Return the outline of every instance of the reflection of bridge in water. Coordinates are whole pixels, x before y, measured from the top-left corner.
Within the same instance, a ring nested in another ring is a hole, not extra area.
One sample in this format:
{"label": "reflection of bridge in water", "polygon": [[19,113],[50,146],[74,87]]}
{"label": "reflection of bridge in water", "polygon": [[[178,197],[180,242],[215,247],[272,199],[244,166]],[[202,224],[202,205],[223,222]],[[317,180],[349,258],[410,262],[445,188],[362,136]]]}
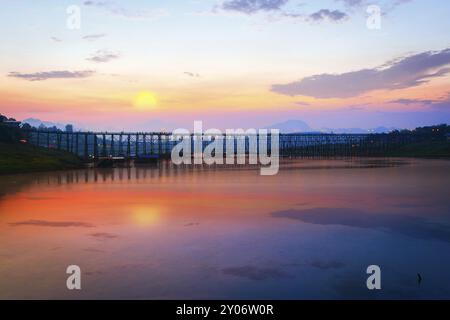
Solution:
{"label": "reflection of bridge in water", "polygon": [[[59,132],[35,130],[31,130],[27,131],[29,143],[42,147],[68,151],[86,159],[98,159],[104,157],[114,157],[137,158],[152,155],[156,157],[169,157],[172,149],[178,142],[171,133],[162,132],[130,133],[120,132],[116,133],[106,132]],[[367,156],[380,155],[399,146],[410,142],[408,137],[400,135],[394,136],[387,134],[315,134],[300,133],[296,134],[279,134],[279,148],[280,156],[307,157],[326,157]],[[258,135],[250,136],[236,134],[234,135],[223,135],[224,141],[228,139],[234,139],[232,152],[237,153],[239,141],[242,141],[244,149],[247,154],[255,150],[249,147],[250,140],[257,141],[258,150],[262,139]],[[208,135],[203,134],[203,149],[209,144]],[[271,148],[270,133],[266,141],[269,152]],[[191,134],[191,144],[199,137]],[[224,143],[224,155],[227,151]]]}
{"label": "reflection of bridge in water", "polygon": [[[228,175],[227,170],[242,170],[248,172],[254,171],[255,175],[259,175],[259,165],[252,165],[240,166],[235,164],[230,166],[198,164],[200,165],[175,165],[169,160],[162,160],[158,166],[131,166],[111,168],[104,168],[100,169],[94,168],[79,169],[75,170],[36,173],[31,176],[27,175],[18,178],[14,176],[15,186],[20,186],[20,178],[37,185],[67,185],[78,184],[131,183],[135,183],[136,181],[147,182],[158,180],[167,181],[167,179],[178,181],[190,181],[194,177],[210,177],[214,178],[221,174]],[[325,170],[366,168],[375,168],[396,167],[408,164],[407,160],[389,159],[381,158],[377,159],[371,158],[354,158],[356,159],[338,160],[333,160],[325,159],[312,162],[295,159],[283,159],[280,164],[287,172],[291,169],[312,170],[320,169]]]}

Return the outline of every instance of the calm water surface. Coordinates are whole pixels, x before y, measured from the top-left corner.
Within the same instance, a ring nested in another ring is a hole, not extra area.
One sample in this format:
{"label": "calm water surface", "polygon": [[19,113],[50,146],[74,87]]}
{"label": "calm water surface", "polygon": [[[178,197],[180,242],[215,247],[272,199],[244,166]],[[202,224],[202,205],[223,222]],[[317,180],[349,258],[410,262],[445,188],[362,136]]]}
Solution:
{"label": "calm water surface", "polygon": [[[209,299],[393,298],[450,298],[450,162],[438,160],[302,160],[285,163],[277,176],[259,176],[259,170],[250,168],[173,168],[167,165],[146,168],[89,170],[0,177],[0,298],[62,298]],[[375,292],[366,289],[366,267],[372,264],[380,265],[382,272],[382,290]],[[66,266],[79,265],[82,271],[82,291],[66,290]],[[424,279],[418,284],[417,273]]]}

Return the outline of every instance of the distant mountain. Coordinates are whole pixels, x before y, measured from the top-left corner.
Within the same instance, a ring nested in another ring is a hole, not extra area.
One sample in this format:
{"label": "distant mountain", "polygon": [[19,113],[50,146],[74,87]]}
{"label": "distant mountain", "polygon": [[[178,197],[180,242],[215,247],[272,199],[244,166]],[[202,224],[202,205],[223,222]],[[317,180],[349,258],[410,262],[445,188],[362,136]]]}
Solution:
{"label": "distant mountain", "polygon": [[282,133],[299,133],[310,132],[314,131],[314,130],[310,128],[308,124],[301,120],[287,120],[287,121],[279,123],[277,123],[266,128],[267,129],[279,129],[281,134]]}
{"label": "distant mountain", "polygon": [[281,133],[343,133],[356,134],[379,133],[388,133],[399,128],[389,127],[380,126],[375,128],[368,129],[358,128],[328,128],[314,129],[310,127],[307,123],[301,120],[289,120],[269,126],[265,129],[279,129]]}
{"label": "distant mountain", "polygon": [[21,123],[27,123],[33,127],[40,128],[38,127],[42,124],[46,127],[51,127],[56,126],[58,129],[65,130],[65,124],[49,122],[50,121],[43,121],[39,119],[33,118],[29,118],[21,121],[23,122]]}
{"label": "distant mountain", "polygon": [[377,133],[388,133],[397,129],[393,127],[389,128],[383,126],[379,126],[379,127],[369,129],[355,128],[334,128],[336,129],[330,128],[323,128],[319,131],[326,133],[343,133],[356,134]]}
{"label": "distant mountain", "polygon": [[176,128],[177,128],[177,125],[171,122],[166,121],[159,119],[151,119],[153,120],[148,120],[136,125],[135,127],[139,130],[144,131],[163,131],[170,132]]}

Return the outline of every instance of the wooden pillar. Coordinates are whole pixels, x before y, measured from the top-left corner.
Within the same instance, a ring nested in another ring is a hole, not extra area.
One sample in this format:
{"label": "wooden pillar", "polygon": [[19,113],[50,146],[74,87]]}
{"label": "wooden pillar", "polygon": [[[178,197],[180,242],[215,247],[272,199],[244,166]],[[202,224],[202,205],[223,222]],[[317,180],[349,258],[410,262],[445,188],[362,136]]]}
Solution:
{"label": "wooden pillar", "polygon": [[148,153],[153,154],[153,150],[154,148],[153,144],[154,142],[153,137],[154,139],[153,132],[150,136],[150,152]]}
{"label": "wooden pillar", "polygon": [[123,156],[123,147],[122,142],[123,144],[122,140],[123,136],[121,133],[119,136],[119,156]]}
{"label": "wooden pillar", "polygon": [[138,157],[139,151],[139,134],[136,134],[136,145],[135,152],[135,156]]}
{"label": "wooden pillar", "polygon": [[128,134],[127,141],[127,156],[128,158],[131,157],[131,138],[130,134]]}
{"label": "wooden pillar", "polygon": [[89,156],[88,147],[88,135],[87,132],[84,136],[84,157],[86,160]]}
{"label": "wooden pillar", "polygon": [[79,153],[79,133],[77,133],[79,132],[75,133],[75,154],[78,155]]}
{"label": "wooden pillar", "polygon": [[94,159],[98,159],[99,155],[98,154],[98,139],[96,134],[94,132],[94,138],[93,136],[94,143],[93,141],[94,145]]}
{"label": "wooden pillar", "polygon": [[111,156],[114,156],[115,153],[114,148],[114,134],[111,134],[111,145],[110,152]]}
{"label": "wooden pillar", "polygon": [[[147,149],[146,138],[146,134],[143,134],[143,154],[146,155],[147,153]],[[150,146],[151,149],[151,144]],[[151,143],[151,141],[149,142]]]}
{"label": "wooden pillar", "polygon": [[103,134],[102,137],[102,156],[105,157],[107,156],[106,138],[106,134]]}
{"label": "wooden pillar", "polygon": [[61,148],[61,138],[62,140],[61,133],[59,132],[56,133],[57,137],[57,149],[60,150]]}
{"label": "wooden pillar", "polygon": [[162,151],[162,140],[161,142],[162,135],[160,134],[159,133],[157,137],[158,139],[158,155],[161,155]]}

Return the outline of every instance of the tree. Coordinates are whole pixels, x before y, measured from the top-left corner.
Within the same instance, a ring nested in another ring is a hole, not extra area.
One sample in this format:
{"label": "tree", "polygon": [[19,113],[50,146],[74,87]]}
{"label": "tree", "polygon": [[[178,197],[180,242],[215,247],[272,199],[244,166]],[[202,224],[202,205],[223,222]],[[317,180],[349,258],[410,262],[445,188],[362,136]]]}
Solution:
{"label": "tree", "polygon": [[27,130],[31,130],[32,128],[32,126],[31,125],[27,123],[23,123],[21,127],[22,129]]}
{"label": "tree", "polygon": [[8,120],[9,119],[5,116],[1,114],[0,115],[0,122],[4,122]]}
{"label": "tree", "polygon": [[71,133],[73,132],[73,125],[69,124],[68,123],[65,127],[65,131]]}

